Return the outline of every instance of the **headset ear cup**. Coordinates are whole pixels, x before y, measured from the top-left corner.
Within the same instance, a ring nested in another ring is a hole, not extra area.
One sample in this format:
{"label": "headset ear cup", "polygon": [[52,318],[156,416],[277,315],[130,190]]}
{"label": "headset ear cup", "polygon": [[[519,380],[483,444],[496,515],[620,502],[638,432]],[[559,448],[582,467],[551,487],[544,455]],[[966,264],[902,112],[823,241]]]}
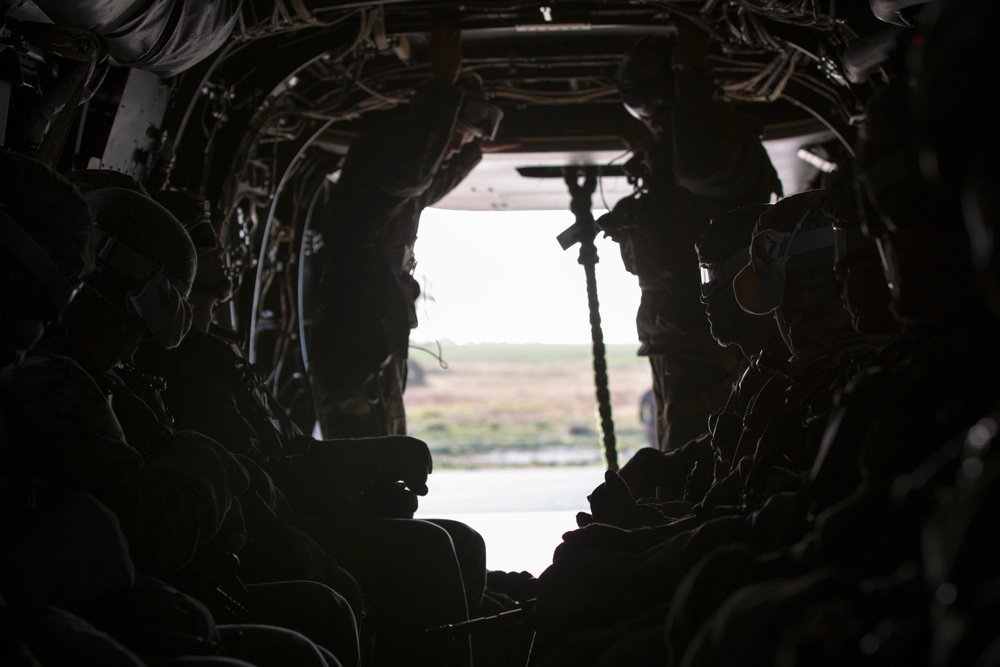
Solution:
{"label": "headset ear cup", "polygon": [[193,316],[192,309],[182,294],[164,273],[160,272],[146,283],[140,291],[129,296],[127,301],[126,310],[132,315],[144,321],[157,342],[167,349],[178,346],[191,327]]}

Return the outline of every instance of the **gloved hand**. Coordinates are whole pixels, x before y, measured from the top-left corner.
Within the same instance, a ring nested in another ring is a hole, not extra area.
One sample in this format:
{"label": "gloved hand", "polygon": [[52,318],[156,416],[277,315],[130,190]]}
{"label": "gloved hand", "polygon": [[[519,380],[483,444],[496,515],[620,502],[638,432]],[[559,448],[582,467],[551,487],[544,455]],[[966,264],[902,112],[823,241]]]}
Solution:
{"label": "gloved hand", "polygon": [[616,509],[629,508],[636,502],[628,486],[618,471],[606,470],[604,476],[605,481],[594,489],[591,494],[587,497],[593,511],[599,513],[603,510],[612,511]]}
{"label": "gloved hand", "polygon": [[591,523],[582,528],[567,532],[562,535],[563,542],[556,547],[554,554],[554,560],[574,555],[580,552],[598,551],[639,554],[647,549],[657,546],[681,533],[697,527],[701,520],[697,515],[690,515],[661,525],[629,529],[598,523]]}
{"label": "gloved hand", "polygon": [[403,488],[418,496],[427,494],[427,477],[432,471],[432,458],[426,443],[410,436],[384,436],[380,437],[325,441],[321,443],[325,461],[330,468],[329,472],[339,493],[349,498],[357,496],[376,487],[384,488],[401,483]]}
{"label": "gloved hand", "polygon": [[649,541],[640,539],[641,547],[637,547],[635,538],[644,534],[646,529],[641,532],[637,530],[628,530],[605,524],[597,523],[590,523],[585,527],[564,533],[562,537],[564,541],[556,547],[554,554],[554,562],[579,553],[597,550],[609,552],[638,553],[649,546]]}
{"label": "gloved hand", "polygon": [[619,472],[620,477],[624,480],[632,494],[636,499],[655,495],[655,489],[661,482],[661,470],[665,465],[669,465],[670,455],[655,448],[646,447],[636,451],[628,461],[624,464]]}
{"label": "gloved hand", "polygon": [[605,484],[598,485],[588,497],[593,516],[581,512],[577,516],[577,524],[582,527],[594,521],[622,528],[637,528],[645,526],[658,525],[665,521],[664,515],[651,505],[637,503],[621,475],[614,471],[605,471]]}

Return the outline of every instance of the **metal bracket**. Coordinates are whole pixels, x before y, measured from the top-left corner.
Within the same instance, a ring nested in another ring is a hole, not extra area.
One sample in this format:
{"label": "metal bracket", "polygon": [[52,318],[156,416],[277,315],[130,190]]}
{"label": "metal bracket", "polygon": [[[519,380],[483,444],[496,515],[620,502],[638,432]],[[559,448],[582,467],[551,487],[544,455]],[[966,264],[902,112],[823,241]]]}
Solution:
{"label": "metal bracket", "polygon": [[562,175],[568,187],[571,197],[570,209],[576,217],[574,224],[559,234],[557,240],[565,251],[577,243],[581,243],[581,262],[583,258],[583,248],[588,242],[592,244],[597,232],[591,210],[592,196],[596,188],[597,180],[597,169],[593,167],[579,167],[575,168],[563,168]]}
{"label": "metal bracket", "polygon": [[60,26],[44,23],[27,21],[12,24],[11,35],[15,47],[19,46],[30,45],[49,53],[78,62],[101,62],[107,55],[107,45],[100,36],[81,28]]}

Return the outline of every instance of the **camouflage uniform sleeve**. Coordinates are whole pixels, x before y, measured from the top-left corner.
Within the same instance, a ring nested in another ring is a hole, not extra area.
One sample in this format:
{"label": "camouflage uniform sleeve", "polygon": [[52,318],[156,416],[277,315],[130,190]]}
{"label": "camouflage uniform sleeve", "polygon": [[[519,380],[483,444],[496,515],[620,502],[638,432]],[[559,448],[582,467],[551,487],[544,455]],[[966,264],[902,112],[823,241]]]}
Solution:
{"label": "camouflage uniform sleeve", "polygon": [[166,378],[167,384],[164,398],[179,428],[196,431],[206,435],[222,444],[228,451],[257,458],[261,457],[258,429],[241,413],[234,394],[217,377],[208,377],[209,373],[198,373],[199,368],[183,366],[186,360],[177,359],[177,373]]}
{"label": "camouflage uniform sleeve", "polygon": [[[133,357],[141,370],[162,377],[166,386],[161,395],[178,428],[202,433],[221,444],[231,453],[248,456],[258,462],[270,457],[284,455],[278,427],[282,426],[277,417],[265,413],[263,407],[255,400],[247,378],[251,375],[245,358],[236,355],[224,341],[192,331],[179,347],[167,350],[159,346],[143,344]],[[253,386],[263,395],[267,387],[256,381]]]}
{"label": "camouflage uniform sleeve", "polygon": [[141,476],[144,464],[142,455],[128,444],[108,399],[89,374],[69,358],[56,357],[30,357],[18,365],[5,370],[0,381],[0,399],[3,405],[3,430],[11,467],[28,478],[45,493],[58,500],[81,491],[89,491],[114,510],[134,502],[134,481]]}
{"label": "camouflage uniform sleeve", "polygon": [[148,461],[126,441],[108,399],[88,373],[67,357],[34,357],[6,371],[0,380],[0,398],[3,404],[4,438],[12,465],[56,500],[81,491],[90,492],[118,515],[136,565],[142,571],[153,574],[176,569],[187,563],[200,543],[213,537],[218,531],[238,492],[248,487],[247,473],[233,456],[203,436],[187,437],[182,435],[156,460]]}
{"label": "camouflage uniform sleeve", "polygon": [[137,566],[152,574],[176,570],[190,562],[199,546],[217,536],[239,495],[249,487],[249,475],[237,459],[220,445],[204,435],[189,431],[178,433],[165,454],[148,463],[140,480],[139,509],[133,525],[124,525]]}
{"label": "camouflage uniform sleeve", "polygon": [[269,462],[269,471],[276,483],[285,493],[296,516],[325,516],[348,507],[348,498],[335,482],[331,463],[312,437],[304,436],[297,439],[295,448],[299,453]]}
{"label": "camouflage uniform sleeve", "polygon": [[357,241],[385,245],[384,238],[401,236],[389,227],[406,214],[408,205],[425,193],[434,180],[451,139],[463,95],[459,89],[431,82],[418,91],[397,123],[377,127],[355,140],[350,147],[333,197],[321,216],[321,230],[325,236],[344,235]]}
{"label": "camouflage uniform sleeve", "polygon": [[737,203],[727,203],[726,208],[744,203],[767,202],[773,190],[779,187],[776,173],[760,138],[760,133],[749,120],[721,108],[712,102],[712,86],[706,66],[695,65],[677,72],[676,81],[677,97],[673,112],[673,138],[675,178],[680,186],[697,195],[711,199],[733,200]]}
{"label": "camouflage uniform sleeve", "polygon": [[446,150],[450,144],[461,105],[462,93],[456,88],[442,85],[432,81],[421,88],[414,97],[405,119],[394,131],[386,132],[384,136],[392,139],[391,144],[387,142],[384,146],[387,151],[382,157],[376,173],[372,175],[380,184],[381,189],[389,195],[404,198],[410,198],[424,193],[438,174]]}
{"label": "camouflage uniform sleeve", "polygon": [[464,147],[461,152],[450,159],[439,171],[430,187],[425,194],[423,204],[425,206],[432,206],[462,182],[479,163],[482,158],[482,152],[477,142],[472,142]]}
{"label": "camouflage uniform sleeve", "polygon": [[23,601],[44,602],[68,609],[87,609],[110,596],[128,590],[135,578],[135,569],[117,516],[90,494],[81,493],[31,515],[30,521],[7,524],[0,540],[0,588],[6,601]]}
{"label": "camouflage uniform sleeve", "polygon": [[291,515],[291,507],[285,495],[269,474],[251,458],[237,455],[237,458],[246,470],[250,477],[250,487],[248,491],[243,497],[244,513],[248,519],[264,523],[287,522]]}

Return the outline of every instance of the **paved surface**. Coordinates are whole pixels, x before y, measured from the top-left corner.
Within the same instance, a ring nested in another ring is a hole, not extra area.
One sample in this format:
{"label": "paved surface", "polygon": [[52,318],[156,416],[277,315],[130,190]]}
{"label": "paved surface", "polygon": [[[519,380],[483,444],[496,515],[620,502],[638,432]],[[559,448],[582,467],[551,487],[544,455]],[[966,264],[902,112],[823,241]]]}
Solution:
{"label": "paved surface", "polygon": [[429,495],[421,499],[417,518],[450,518],[467,523],[483,535],[487,545],[488,569],[507,571],[528,571],[537,576],[551,561],[552,551],[560,541],[562,533],[575,528],[575,513],[589,509],[586,497],[603,479],[603,468],[587,467],[469,470],[445,470],[433,473],[428,480]]}

